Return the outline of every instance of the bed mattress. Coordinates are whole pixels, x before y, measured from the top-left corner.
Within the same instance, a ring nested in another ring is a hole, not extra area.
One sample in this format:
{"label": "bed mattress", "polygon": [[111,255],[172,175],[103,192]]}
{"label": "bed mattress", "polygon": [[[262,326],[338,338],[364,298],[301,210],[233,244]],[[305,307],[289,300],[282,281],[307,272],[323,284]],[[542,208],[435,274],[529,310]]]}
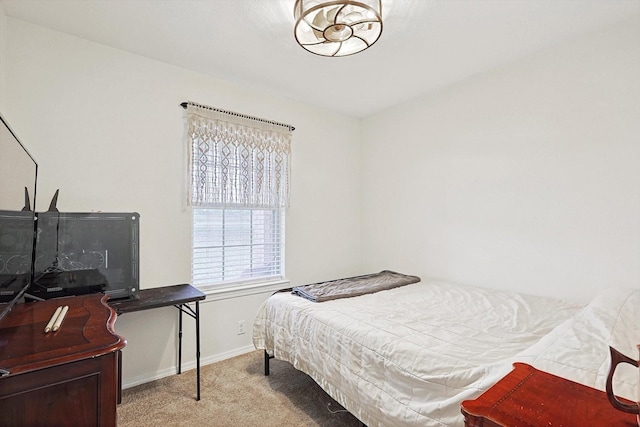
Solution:
{"label": "bed mattress", "polygon": [[[530,349],[558,327],[573,319],[584,307],[559,300],[453,284],[432,280],[424,280],[418,283],[359,297],[316,303],[288,293],[278,293],[270,297],[261,308],[254,323],[254,345],[311,376],[326,392],[369,427],[384,426],[463,426],[459,405],[462,400],[475,398],[512,369],[512,362],[521,361],[520,354],[526,353],[530,361],[534,360],[539,349]],[[548,346],[558,345],[560,338],[549,340]]]}

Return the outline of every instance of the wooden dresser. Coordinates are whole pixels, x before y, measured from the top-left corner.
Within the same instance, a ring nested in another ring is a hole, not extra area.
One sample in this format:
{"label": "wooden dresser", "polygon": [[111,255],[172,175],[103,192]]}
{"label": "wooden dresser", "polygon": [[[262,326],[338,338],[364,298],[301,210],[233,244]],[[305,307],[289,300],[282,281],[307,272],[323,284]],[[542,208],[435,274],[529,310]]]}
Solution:
{"label": "wooden dresser", "polygon": [[[119,363],[120,351],[126,344],[125,340],[112,331],[117,314],[106,303],[107,297],[101,294],[91,294],[16,305],[13,309],[0,323],[0,368],[10,371],[8,375],[0,377],[0,424],[6,426],[116,426],[116,405],[119,388]],[[57,307],[68,305],[69,310],[59,330],[45,334],[43,330]]]}
{"label": "wooden dresser", "polygon": [[605,427],[638,427],[635,415],[618,411],[611,406],[604,392],[565,379],[536,369],[529,365],[521,363],[514,363],[514,370],[476,399],[462,402],[461,407],[466,427],[554,427]]}

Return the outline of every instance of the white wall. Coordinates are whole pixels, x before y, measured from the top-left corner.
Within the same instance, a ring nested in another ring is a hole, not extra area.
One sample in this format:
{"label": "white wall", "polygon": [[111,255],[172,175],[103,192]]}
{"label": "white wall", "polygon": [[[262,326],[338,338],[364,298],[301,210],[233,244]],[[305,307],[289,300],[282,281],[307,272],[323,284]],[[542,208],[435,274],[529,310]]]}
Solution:
{"label": "white wall", "polygon": [[385,268],[458,282],[584,301],[600,290],[615,286],[640,287],[640,18],[636,18],[473,78],[442,91],[369,118],[363,123],[363,238],[364,270],[373,271]]}
{"label": "white wall", "polygon": [[[45,211],[55,190],[60,189],[58,208],[63,211],[139,212],[141,216],[141,289],[190,282],[190,212],[186,205],[186,147],[184,135],[184,111],[178,104],[188,100],[294,125],[292,165],[292,200],[286,221],[286,272],[293,285],[360,273],[360,170],[359,121],[287,100],[275,95],[242,88],[200,74],[80,39],[7,17],[7,51],[2,59],[6,66],[7,89],[6,116],[14,129],[39,163],[38,209]],[[169,308],[120,316],[115,329],[129,340],[124,353],[124,384],[133,384],[173,372],[175,367],[177,310]],[[251,326],[257,309],[268,293],[202,303],[202,358],[206,362],[251,349]],[[184,360],[194,366],[193,322],[186,321]],[[237,320],[246,320],[247,334],[236,336]]]}
{"label": "white wall", "polygon": [[0,2],[0,112],[4,111],[5,107],[6,91],[6,80],[5,75],[6,71],[6,49],[7,19],[4,10],[4,5]]}

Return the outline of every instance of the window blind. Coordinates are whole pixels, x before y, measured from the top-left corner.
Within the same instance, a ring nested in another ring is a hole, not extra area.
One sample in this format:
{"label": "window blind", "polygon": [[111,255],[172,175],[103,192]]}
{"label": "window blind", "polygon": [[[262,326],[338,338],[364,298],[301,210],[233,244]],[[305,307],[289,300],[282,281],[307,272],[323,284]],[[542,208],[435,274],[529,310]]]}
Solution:
{"label": "window blind", "polygon": [[259,279],[283,277],[283,242],[284,216],[279,209],[268,210],[248,209],[222,209],[194,208],[193,258],[192,263],[192,281],[194,285],[201,286],[224,282],[232,282],[255,281]]}

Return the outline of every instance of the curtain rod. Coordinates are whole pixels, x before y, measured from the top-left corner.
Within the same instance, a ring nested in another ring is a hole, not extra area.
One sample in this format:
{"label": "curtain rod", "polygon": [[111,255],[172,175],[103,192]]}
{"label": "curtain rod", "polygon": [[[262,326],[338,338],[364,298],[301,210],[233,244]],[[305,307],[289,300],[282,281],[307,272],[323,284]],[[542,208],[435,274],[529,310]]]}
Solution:
{"label": "curtain rod", "polygon": [[216,108],[203,105],[192,102],[183,102],[179,105],[186,110],[188,104],[195,106],[206,109],[239,117],[280,126],[288,128],[292,131],[294,131],[295,127],[290,125],[268,120],[263,119],[251,116],[230,111]]}

